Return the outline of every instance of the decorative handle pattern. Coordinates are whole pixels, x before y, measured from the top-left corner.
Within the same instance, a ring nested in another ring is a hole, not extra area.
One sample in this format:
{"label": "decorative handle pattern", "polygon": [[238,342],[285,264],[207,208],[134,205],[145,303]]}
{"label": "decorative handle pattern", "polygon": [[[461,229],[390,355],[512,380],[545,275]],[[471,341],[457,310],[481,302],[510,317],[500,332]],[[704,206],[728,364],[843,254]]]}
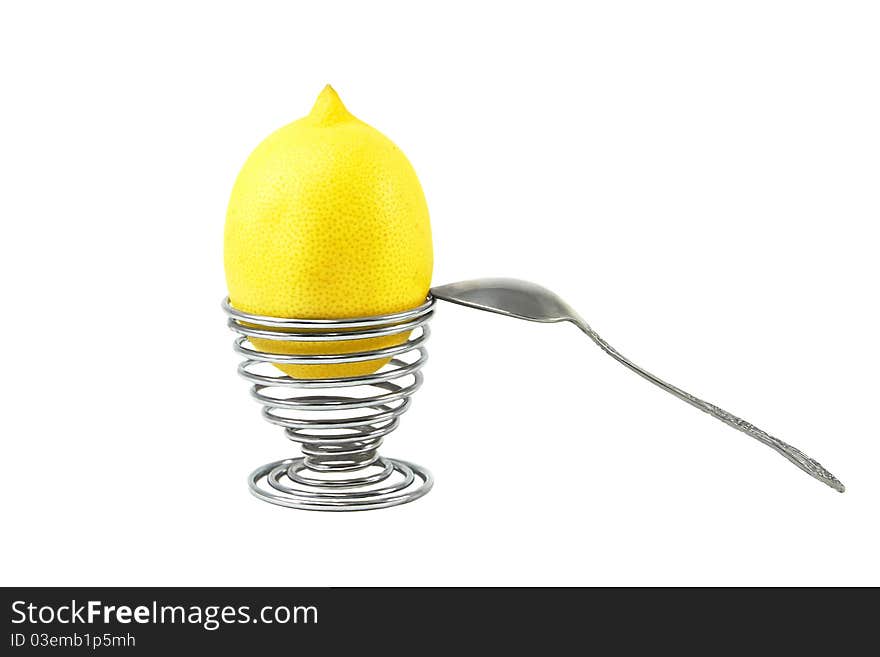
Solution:
{"label": "decorative handle pattern", "polygon": [[754,438],[774,449],[805,472],[840,492],[845,492],[845,486],[831,473],[818,462],[795,447],[775,437],[746,421],[713,404],[693,398],[706,406],[706,412],[710,414],[729,425]]}

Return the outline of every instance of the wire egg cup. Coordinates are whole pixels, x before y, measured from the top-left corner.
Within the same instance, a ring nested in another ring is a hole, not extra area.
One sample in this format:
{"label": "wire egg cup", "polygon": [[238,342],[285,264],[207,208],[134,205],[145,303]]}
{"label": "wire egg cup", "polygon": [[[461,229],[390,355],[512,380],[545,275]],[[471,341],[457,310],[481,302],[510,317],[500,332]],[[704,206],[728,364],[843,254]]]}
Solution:
{"label": "wire egg cup", "polygon": [[[237,334],[233,349],[246,358],[238,367],[239,374],[252,384],[251,395],[263,406],[262,415],[268,421],[283,428],[289,439],[300,444],[302,456],[269,463],[254,470],[247,479],[251,493],[263,501],[304,510],[347,511],[383,508],[410,502],[427,494],[434,484],[430,471],[409,462],[380,456],[379,449],[387,435],[398,427],[401,415],[411,407],[411,397],[423,383],[421,369],[427,360],[428,323],[433,314],[435,301],[430,295],[420,307],[399,313],[351,319],[292,319],[249,314],[233,308],[227,296],[223,303],[230,329]],[[251,337],[276,342],[312,342],[329,343],[391,336],[409,334],[400,345],[352,353],[289,354],[257,350],[250,341]],[[304,379],[291,377],[266,364],[291,365],[332,365],[391,359],[375,373],[351,377]]]}

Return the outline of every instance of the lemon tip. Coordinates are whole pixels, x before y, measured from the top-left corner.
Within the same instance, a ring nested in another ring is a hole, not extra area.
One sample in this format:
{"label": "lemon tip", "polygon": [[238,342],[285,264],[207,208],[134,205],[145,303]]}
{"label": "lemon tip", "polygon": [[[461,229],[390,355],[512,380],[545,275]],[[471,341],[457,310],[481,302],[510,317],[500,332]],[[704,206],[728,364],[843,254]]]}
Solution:
{"label": "lemon tip", "polygon": [[321,126],[328,126],[346,121],[355,120],[355,118],[346,108],[335,89],[328,82],[319,94],[311,111],[307,117],[316,125]]}

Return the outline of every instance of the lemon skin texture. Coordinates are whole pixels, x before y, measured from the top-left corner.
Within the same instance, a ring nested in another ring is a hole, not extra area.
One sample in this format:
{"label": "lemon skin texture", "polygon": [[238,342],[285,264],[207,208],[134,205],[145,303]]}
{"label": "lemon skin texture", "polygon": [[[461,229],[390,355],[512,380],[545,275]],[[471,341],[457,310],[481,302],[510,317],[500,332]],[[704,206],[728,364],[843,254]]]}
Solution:
{"label": "lemon skin texture", "polygon": [[[403,152],[381,133],[350,114],[329,84],[321,93],[309,115],[274,132],[253,151],[236,179],[227,211],[224,245],[225,270],[231,306],[248,313],[302,319],[363,317],[409,310],[423,303],[430,287],[433,259],[429,212],[418,177]],[[408,333],[386,337],[335,342],[284,342],[252,338],[256,350],[288,354],[352,353],[392,346],[406,341]],[[358,376],[373,373],[387,363],[389,359],[347,364],[311,365],[275,365],[291,377],[308,379]]]}

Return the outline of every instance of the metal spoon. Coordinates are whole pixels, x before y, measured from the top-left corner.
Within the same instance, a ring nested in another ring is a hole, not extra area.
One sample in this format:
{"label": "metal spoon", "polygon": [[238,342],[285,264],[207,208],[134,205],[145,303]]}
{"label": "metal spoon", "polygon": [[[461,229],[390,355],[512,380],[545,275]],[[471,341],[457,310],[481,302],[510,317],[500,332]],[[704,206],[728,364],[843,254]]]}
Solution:
{"label": "metal spoon", "polygon": [[502,278],[487,278],[459,282],[432,288],[431,293],[436,298],[465,306],[531,321],[550,323],[568,321],[575,325],[595,342],[603,351],[628,368],[654,384],[684,401],[774,449],[806,473],[840,492],[844,492],[845,486],[820,464],[796,448],[772,436],[748,422],[710,403],[700,399],[646,371],[619,353],[601,337],[573,309],[554,293],[536,284],[516,279]]}

